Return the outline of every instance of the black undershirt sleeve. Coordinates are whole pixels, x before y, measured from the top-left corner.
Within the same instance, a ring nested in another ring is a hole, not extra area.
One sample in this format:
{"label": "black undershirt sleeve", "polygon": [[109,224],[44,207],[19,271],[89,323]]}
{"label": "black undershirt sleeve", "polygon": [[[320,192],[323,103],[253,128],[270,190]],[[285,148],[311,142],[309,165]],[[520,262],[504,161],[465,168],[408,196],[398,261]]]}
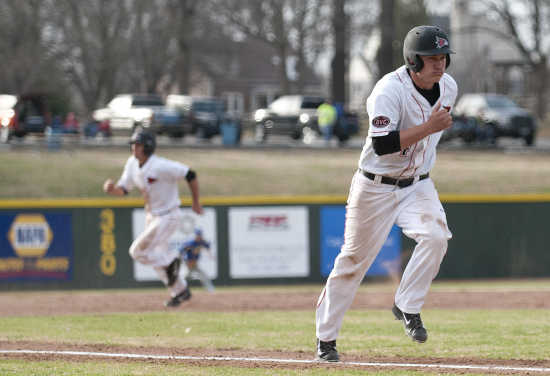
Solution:
{"label": "black undershirt sleeve", "polygon": [[379,137],[373,137],[372,140],[373,148],[376,154],[380,156],[381,155],[389,154],[397,152],[401,150],[400,143],[400,136],[399,131],[392,131],[387,135]]}
{"label": "black undershirt sleeve", "polygon": [[188,173],[186,174],[185,179],[188,181],[186,182],[190,182],[196,178],[196,174],[194,170],[189,169]]}

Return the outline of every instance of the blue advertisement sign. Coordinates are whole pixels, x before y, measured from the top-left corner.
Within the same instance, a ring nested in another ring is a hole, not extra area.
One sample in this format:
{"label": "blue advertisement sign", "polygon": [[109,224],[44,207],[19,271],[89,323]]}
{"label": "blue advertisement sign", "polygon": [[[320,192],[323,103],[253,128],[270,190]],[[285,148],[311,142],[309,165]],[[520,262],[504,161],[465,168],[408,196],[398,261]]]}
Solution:
{"label": "blue advertisement sign", "polygon": [[72,216],[68,213],[1,213],[0,218],[0,281],[70,280],[72,276],[73,249],[72,226]]}
{"label": "blue advertisement sign", "polygon": [[[339,252],[344,242],[345,206],[323,206],[320,211],[321,227],[321,237],[320,241],[321,247],[321,275],[327,278],[333,268],[335,259]],[[366,276],[386,276],[400,271],[401,239],[401,229],[394,225],[387,239],[377,257],[367,272]]]}

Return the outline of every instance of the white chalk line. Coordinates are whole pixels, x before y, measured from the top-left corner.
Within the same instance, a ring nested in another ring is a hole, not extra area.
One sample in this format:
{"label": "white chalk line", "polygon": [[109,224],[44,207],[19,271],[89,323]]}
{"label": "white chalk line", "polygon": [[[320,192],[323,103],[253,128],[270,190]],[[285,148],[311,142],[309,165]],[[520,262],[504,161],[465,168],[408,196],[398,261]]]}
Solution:
{"label": "white chalk line", "polygon": [[[189,356],[140,354],[73,351],[33,350],[0,350],[0,354],[52,355],[80,356],[118,358],[169,360],[213,361],[236,361],[262,363],[299,364],[327,364],[314,360],[290,359],[266,358],[229,357],[207,356]],[[450,364],[402,363],[380,362],[338,362],[328,364],[335,365],[368,367],[393,368],[428,368],[494,371],[542,372],[550,372],[550,368],[538,367],[505,366],[487,365],[468,365]]]}

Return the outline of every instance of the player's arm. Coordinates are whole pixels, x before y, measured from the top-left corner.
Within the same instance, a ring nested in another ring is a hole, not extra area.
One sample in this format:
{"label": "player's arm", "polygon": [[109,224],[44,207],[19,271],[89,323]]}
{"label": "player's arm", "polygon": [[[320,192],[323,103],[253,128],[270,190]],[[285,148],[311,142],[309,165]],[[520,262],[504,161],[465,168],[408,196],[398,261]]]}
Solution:
{"label": "player's arm", "polygon": [[413,144],[430,135],[448,128],[452,125],[452,118],[447,108],[441,108],[441,101],[434,108],[428,120],[419,126],[406,129],[400,132],[400,142],[401,150],[405,149]]}
{"label": "player's arm", "polygon": [[452,125],[452,119],[450,114],[446,108],[440,109],[441,106],[440,101],[435,107],[431,114],[429,119],[424,123],[418,126],[399,131],[392,131],[385,136],[377,137],[372,137],[373,146],[374,150],[377,155],[383,155],[397,152],[398,151],[403,150],[431,134],[444,130]]}
{"label": "player's arm", "polygon": [[118,196],[122,196],[128,194],[128,191],[123,187],[115,185],[114,181],[111,179],[107,179],[104,184],[103,187],[104,192],[111,195]]}
{"label": "player's arm", "polygon": [[199,185],[197,175],[195,171],[190,168],[185,177],[189,187],[191,193],[192,201],[192,210],[196,213],[201,215],[203,211],[200,203],[199,196]]}

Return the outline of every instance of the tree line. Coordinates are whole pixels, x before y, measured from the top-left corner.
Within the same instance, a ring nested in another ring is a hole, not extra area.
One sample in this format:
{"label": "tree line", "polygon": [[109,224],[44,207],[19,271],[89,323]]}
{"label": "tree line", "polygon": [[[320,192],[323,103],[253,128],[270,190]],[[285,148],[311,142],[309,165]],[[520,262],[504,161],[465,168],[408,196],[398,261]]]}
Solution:
{"label": "tree line", "polygon": [[[0,93],[46,92],[55,94],[61,102],[77,106],[86,114],[104,104],[115,95],[122,92],[187,93],[194,84],[193,70],[198,67],[208,70],[217,53],[232,46],[231,42],[251,39],[269,46],[276,53],[281,94],[301,90],[305,70],[317,68],[321,57],[330,57],[330,95],[339,102],[346,102],[349,56],[359,57],[373,77],[379,77],[402,64],[402,39],[411,26],[430,23],[426,0],[120,0],[1,0],[0,5],[0,57],[3,65],[0,71]],[[550,6],[544,0],[516,0],[515,5],[522,5],[520,15],[516,14],[510,0],[481,0],[486,6],[487,14],[506,26],[500,31],[522,52],[535,77],[532,81],[537,98],[537,114],[541,117],[546,111],[548,44],[545,39]],[[289,68],[291,64],[296,75],[292,78]],[[368,50],[377,52],[367,56]]]}
{"label": "tree line", "polygon": [[[176,89],[185,94],[193,85],[193,69],[212,58],[213,52],[223,50],[233,41],[250,38],[270,46],[276,52],[282,94],[301,89],[301,74],[306,68],[315,69],[322,54],[328,55],[331,61],[332,95],[341,101],[345,101],[350,50],[360,51],[377,28],[379,8],[387,8],[387,0],[123,0],[3,0],[0,4],[0,55],[3,67],[0,71],[0,92],[18,94],[32,92],[46,92],[55,94],[60,101],[80,106],[83,113],[89,113],[119,92],[153,92],[166,93]],[[425,13],[422,0],[391,0],[392,3],[415,3]],[[293,64],[296,77],[289,77],[289,63]],[[366,61],[372,71],[378,70],[370,61]],[[387,66],[388,72],[394,66]]]}

